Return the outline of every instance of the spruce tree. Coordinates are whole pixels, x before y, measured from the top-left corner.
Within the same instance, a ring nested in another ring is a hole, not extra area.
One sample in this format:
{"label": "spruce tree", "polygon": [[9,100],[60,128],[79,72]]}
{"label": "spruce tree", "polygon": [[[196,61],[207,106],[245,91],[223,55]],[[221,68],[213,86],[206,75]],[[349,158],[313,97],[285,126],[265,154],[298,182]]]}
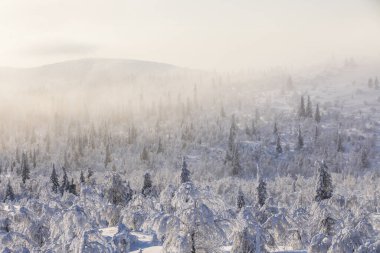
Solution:
{"label": "spruce tree", "polygon": [[266,183],[261,177],[259,180],[259,183],[257,187],[257,192],[258,202],[260,206],[263,206],[265,204],[267,197]]}
{"label": "spruce tree", "polygon": [[59,187],[59,183],[57,174],[55,168],[54,164],[53,163],[53,168],[50,178],[50,180],[52,184],[52,190],[54,193],[58,193]]}
{"label": "spruce tree", "polygon": [[26,180],[30,179],[30,171],[28,161],[27,155],[24,152],[22,155],[22,181],[24,185],[26,182]]}
{"label": "spruce tree", "polygon": [[298,132],[297,139],[298,137],[297,147],[298,149],[302,149],[304,145],[304,143],[301,130],[300,126],[299,125]]}
{"label": "spruce tree", "polygon": [[94,173],[93,172],[91,168],[88,168],[87,177],[88,180],[92,177]]}
{"label": "spruce tree", "polygon": [[315,112],[314,117],[315,121],[318,123],[321,121],[321,117],[319,107],[319,103],[318,105],[317,103]]}
{"label": "spruce tree", "polygon": [[83,185],[85,182],[85,178],[82,170],[81,169],[80,176],[80,181]]}
{"label": "spruce tree", "polygon": [[235,144],[237,128],[234,115],[232,117],[231,127],[230,128],[230,132],[228,140],[228,148],[226,153],[225,162],[226,164],[229,160],[230,161],[233,159]]}
{"label": "spruce tree", "polygon": [[245,200],[244,195],[241,189],[239,189],[237,199],[237,210],[240,211],[245,205]]}
{"label": "spruce tree", "polygon": [[277,124],[275,121],[274,125],[273,132],[274,135],[278,135],[278,131]]}
{"label": "spruce tree", "polygon": [[145,146],[144,145],[142,152],[140,156],[140,159],[143,161],[149,161],[149,155],[147,150]]}
{"label": "spruce tree", "polygon": [[319,163],[318,174],[318,180],[316,186],[316,192],[315,201],[319,202],[323,200],[328,199],[332,197],[333,189],[332,181],[331,176],[328,172],[327,170],[328,168],[324,161],[323,161]]}
{"label": "spruce tree", "polygon": [[373,88],[373,82],[372,78],[369,78],[368,82],[368,86],[369,88]]}
{"label": "spruce tree", "polygon": [[344,152],[343,141],[342,137],[339,133],[338,135],[337,142],[337,152]]}
{"label": "spruce tree", "polygon": [[237,145],[235,145],[233,153],[232,162],[232,175],[235,176],[241,175],[242,171],[242,168],[240,164],[240,158]]}
{"label": "spruce tree", "polygon": [[380,86],[379,82],[378,77],[376,77],[374,83],[375,88],[378,89],[380,88]]}
{"label": "spruce tree", "polygon": [[62,196],[65,191],[67,191],[70,187],[70,183],[69,185],[68,177],[66,171],[66,170],[63,166],[62,168],[63,172],[63,176],[61,185],[60,189]]}
{"label": "spruce tree", "polygon": [[111,161],[111,154],[109,144],[106,145],[105,158],[104,162],[106,169],[108,165]]}
{"label": "spruce tree", "polygon": [[190,177],[190,172],[187,168],[187,164],[185,158],[183,158],[182,168],[181,173],[181,183],[191,182]]}
{"label": "spruce tree", "polygon": [[69,187],[68,191],[72,194],[77,195],[76,186],[75,182],[74,184],[74,179],[72,178],[70,185],[69,183]]}
{"label": "spruce tree", "polygon": [[308,96],[307,99],[306,113],[306,117],[312,118],[313,116],[312,108],[312,104],[310,98],[310,96]]}
{"label": "spruce tree", "polygon": [[159,139],[157,151],[157,154],[162,153],[163,153],[164,150],[163,147],[161,139],[161,136]]}
{"label": "spruce tree", "polygon": [[143,196],[146,197],[152,193],[152,182],[151,177],[149,173],[145,173],[144,177],[144,181],[142,191]]}
{"label": "spruce tree", "polygon": [[280,138],[279,134],[278,136],[277,134],[276,147],[276,152],[278,153],[282,153],[283,150],[282,149]]}
{"label": "spruce tree", "polygon": [[37,160],[36,155],[36,151],[34,148],[33,153],[32,161],[33,163],[33,168],[35,169],[37,164],[35,163],[37,163],[36,158]]}
{"label": "spruce tree", "polygon": [[9,180],[8,181],[8,182],[5,195],[4,202],[8,201],[6,200],[13,201],[14,201],[15,197],[14,192]]}
{"label": "spruce tree", "polygon": [[301,96],[301,100],[300,105],[298,112],[298,116],[301,117],[301,118],[306,116],[305,105],[303,96]]}

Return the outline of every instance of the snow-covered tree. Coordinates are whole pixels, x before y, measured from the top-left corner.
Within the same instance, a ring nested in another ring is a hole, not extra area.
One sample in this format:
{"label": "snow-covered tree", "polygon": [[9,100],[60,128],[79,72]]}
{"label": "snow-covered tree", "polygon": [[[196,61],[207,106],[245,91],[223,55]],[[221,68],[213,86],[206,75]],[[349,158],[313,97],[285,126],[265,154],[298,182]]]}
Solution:
{"label": "snow-covered tree", "polygon": [[113,174],[111,180],[111,184],[106,192],[106,196],[109,202],[115,205],[124,205],[128,203],[131,200],[132,196],[132,190],[129,185],[129,184],[126,185],[121,179],[121,178],[119,174]]}
{"label": "snow-covered tree", "polygon": [[237,210],[240,211],[245,205],[245,200],[244,195],[241,189],[239,188],[237,199]]}
{"label": "snow-covered tree", "polygon": [[111,163],[112,159],[111,158],[110,145],[108,144],[107,143],[105,153],[105,157],[104,164],[107,169],[108,164]]}
{"label": "snow-covered tree", "polygon": [[260,176],[259,181],[257,188],[257,195],[258,203],[261,207],[262,206],[265,204],[267,198],[267,194],[266,183]]}
{"label": "snow-covered tree", "polygon": [[302,149],[304,145],[304,142],[301,130],[301,129],[300,125],[298,129],[297,140],[297,149]]}
{"label": "snow-covered tree", "polygon": [[321,116],[319,108],[319,104],[317,104],[316,107],[314,117],[315,120],[318,124],[321,120]]}
{"label": "snow-covered tree", "polygon": [[315,201],[319,202],[323,200],[328,199],[332,197],[333,190],[333,186],[331,176],[328,172],[328,168],[325,162],[323,162],[325,161],[319,162],[318,174],[318,178],[316,186],[316,192]]}
{"label": "snow-covered tree", "polygon": [[142,194],[146,197],[150,195],[152,193],[153,189],[153,187],[151,177],[149,173],[145,173],[144,177],[144,181],[142,190]]}
{"label": "snow-covered tree", "polygon": [[57,174],[55,168],[54,163],[53,166],[52,172],[50,178],[50,180],[52,184],[52,190],[54,193],[58,193],[59,187],[60,187]]}
{"label": "snow-covered tree", "polygon": [[80,183],[84,184],[85,182],[85,178],[82,170],[81,169],[80,176]]}
{"label": "snow-covered tree", "polygon": [[303,96],[301,96],[300,106],[298,110],[298,116],[301,117],[305,117],[306,115],[305,105]]}
{"label": "snow-covered tree", "polygon": [[307,99],[306,112],[305,110],[306,114],[306,117],[312,118],[313,116],[312,104],[311,101],[310,96],[308,96]]}
{"label": "snow-covered tree", "polygon": [[149,155],[147,150],[145,146],[144,145],[142,152],[140,156],[140,159],[143,161],[149,161]]}
{"label": "snow-covered tree", "polygon": [[190,179],[190,172],[187,168],[187,163],[185,157],[184,157],[182,162],[182,166],[180,178],[181,178],[181,183],[184,183],[192,181]]}
{"label": "snow-covered tree", "polygon": [[22,156],[22,181],[25,185],[26,180],[30,179],[30,170],[28,162],[28,159],[26,153],[23,153]]}
{"label": "snow-covered tree", "polygon": [[5,194],[4,202],[8,201],[6,200],[13,201],[15,199],[15,195],[13,190],[13,186],[12,188],[11,184],[9,180],[8,181]]}
{"label": "snow-covered tree", "polygon": [[283,150],[282,149],[280,138],[280,137],[281,136],[277,135],[276,144],[276,152],[278,153],[282,153]]}

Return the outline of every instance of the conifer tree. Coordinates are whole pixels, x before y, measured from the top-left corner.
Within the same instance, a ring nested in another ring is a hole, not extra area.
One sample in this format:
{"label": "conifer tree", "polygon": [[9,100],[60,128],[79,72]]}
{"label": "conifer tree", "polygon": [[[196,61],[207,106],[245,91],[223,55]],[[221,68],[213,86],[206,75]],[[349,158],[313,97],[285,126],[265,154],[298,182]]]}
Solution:
{"label": "conifer tree", "polygon": [[157,151],[157,154],[162,153],[163,153],[164,149],[162,144],[161,137],[159,139]]}
{"label": "conifer tree", "polygon": [[8,181],[8,182],[5,195],[4,202],[8,201],[6,200],[13,201],[14,201],[15,197],[14,192],[9,180]]}
{"label": "conifer tree", "polygon": [[323,200],[328,199],[332,197],[333,189],[332,181],[331,176],[328,172],[327,170],[328,168],[324,161],[323,161],[319,163],[318,174],[318,178],[316,186],[316,192],[315,201],[319,202]]}
{"label": "conifer tree", "polygon": [[314,142],[317,142],[318,138],[320,134],[320,132],[318,126],[315,127]]}
{"label": "conifer tree", "polygon": [[282,153],[283,150],[282,149],[280,138],[279,134],[278,136],[277,134],[276,147],[276,152],[278,153]]}
{"label": "conifer tree", "polygon": [[261,178],[259,178],[259,183],[257,187],[257,192],[258,202],[260,206],[263,206],[265,204],[267,197],[266,182]]}
{"label": "conifer tree", "polygon": [[228,142],[228,148],[226,153],[225,162],[226,164],[229,160],[230,162],[233,158],[235,145],[237,126],[235,120],[235,118],[233,114],[231,124],[229,137]]}
{"label": "conifer tree", "polygon": [[24,152],[22,155],[22,181],[24,185],[26,181],[26,180],[30,179],[30,171],[28,161],[27,155]]}
{"label": "conifer tree", "polygon": [[64,192],[68,190],[70,186],[69,184],[68,177],[66,171],[66,170],[63,166],[62,168],[63,172],[63,176],[61,185],[60,189],[62,196]]}
{"label": "conifer tree", "polygon": [[380,88],[380,86],[379,82],[378,77],[376,77],[374,83],[375,88],[378,89]]}
{"label": "conifer tree", "polygon": [[232,162],[232,175],[235,176],[241,175],[242,171],[242,168],[240,164],[240,158],[237,145],[235,145],[233,153]]}
{"label": "conifer tree", "polygon": [[321,121],[321,117],[319,107],[319,103],[318,105],[317,103],[315,112],[314,117],[315,121],[318,123]]}
{"label": "conifer tree", "polygon": [[35,170],[36,166],[36,151],[34,148],[33,152],[33,156],[32,159],[33,163],[33,167]]}
{"label": "conifer tree", "polygon": [[143,148],[142,154],[141,152],[140,159],[143,161],[149,161],[149,155],[147,150],[145,146]]}
{"label": "conifer tree", "polygon": [[94,174],[91,168],[88,168],[87,177],[87,179],[90,179],[93,175]]}
{"label": "conifer tree", "polygon": [[304,143],[301,130],[300,126],[299,125],[298,132],[297,139],[298,137],[297,147],[298,149],[302,149],[304,145]]}
{"label": "conifer tree", "polygon": [[313,116],[312,108],[312,104],[310,98],[310,96],[308,96],[307,99],[306,113],[306,117],[312,118]]}
{"label": "conifer tree", "polygon": [[53,168],[50,178],[52,185],[52,190],[54,193],[58,193],[59,187],[59,185],[58,176],[57,176],[54,164],[53,163]]}
{"label": "conifer tree", "polygon": [[111,161],[111,156],[109,144],[106,145],[105,158],[104,162],[106,169],[108,165]]}
{"label": "conifer tree", "polygon": [[83,185],[85,182],[85,178],[82,170],[81,169],[80,177],[80,181]]}
{"label": "conifer tree", "polygon": [[149,173],[145,173],[144,177],[144,181],[142,191],[143,196],[146,197],[152,193],[152,182],[151,177]]}
{"label": "conifer tree", "polygon": [[239,189],[237,199],[237,210],[240,211],[245,205],[245,200],[244,195],[241,189]]}
{"label": "conifer tree", "polygon": [[300,105],[298,112],[298,116],[301,117],[301,118],[306,116],[305,105],[303,96],[301,96],[301,100]]}
{"label": "conifer tree", "polygon": [[337,152],[344,152],[343,141],[342,137],[339,133],[338,135],[337,142]]}
{"label": "conifer tree", "polygon": [[68,191],[73,194],[76,195],[77,195],[76,186],[75,182],[74,184],[74,179],[72,178],[70,185],[69,183],[69,187]]}
{"label": "conifer tree", "polygon": [[274,125],[273,132],[274,135],[278,135],[278,131],[277,124],[275,121]]}
{"label": "conifer tree", "polygon": [[187,168],[187,164],[185,158],[183,158],[182,168],[181,173],[181,183],[191,182],[190,177],[190,172]]}

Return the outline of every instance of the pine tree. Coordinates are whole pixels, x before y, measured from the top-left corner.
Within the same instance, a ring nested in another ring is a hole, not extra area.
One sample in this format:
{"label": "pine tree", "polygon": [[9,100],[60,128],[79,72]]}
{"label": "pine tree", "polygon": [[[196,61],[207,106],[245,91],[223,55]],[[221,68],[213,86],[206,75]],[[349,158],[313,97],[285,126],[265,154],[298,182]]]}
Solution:
{"label": "pine tree", "polygon": [[245,200],[244,195],[241,189],[239,189],[237,199],[237,210],[240,211],[245,205]]}
{"label": "pine tree", "polygon": [[375,88],[378,89],[380,88],[378,77],[376,77],[374,83]]}
{"label": "pine tree", "polygon": [[333,189],[332,181],[331,176],[328,172],[327,170],[328,168],[324,161],[323,161],[319,163],[318,174],[318,179],[316,187],[316,192],[315,201],[319,202],[323,200],[328,199],[332,197]]}
{"label": "pine tree", "polygon": [[339,133],[338,135],[337,142],[337,152],[344,152],[343,141],[342,137]]}
{"label": "pine tree", "polygon": [[190,172],[187,168],[187,164],[185,158],[183,158],[182,168],[181,175],[181,183],[191,182],[190,177]]}
{"label": "pine tree", "polygon": [[91,168],[88,168],[87,177],[88,180],[92,177],[94,173],[93,172]]}
{"label": "pine tree", "polygon": [[320,132],[318,126],[315,127],[314,142],[317,142],[318,138],[320,134]]}
{"label": "pine tree", "polygon": [[312,118],[313,116],[312,108],[312,104],[310,98],[310,96],[308,96],[307,100],[306,113],[306,117]]}
{"label": "pine tree", "polygon": [[260,206],[263,206],[265,204],[267,197],[266,183],[261,177],[259,180],[259,183],[257,187],[257,192],[258,202]]}
{"label": "pine tree", "polygon": [[58,176],[57,176],[54,164],[53,163],[53,168],[50,178],[50,180],[52,184],[52,190],[54,193],[58,193],[59,187],[59,185]]}
{"label": "pine tree", "polygon": [[14,192],[9,180],[8,181],[8,182],[5,195],[4,202],[8,201],[6,200],[13,201],[14,201],[15,197]]}
{"label": "pine tree", "polygon": [[15,158],[17,163],[20,163],[20,156],[18,147],[17,146],[16,151]]}
{"label": "pine tree", "polygon": [[282,153],[283,150],[282,149],[280,140],[280,136],[278,134],[277,136],[276,145],[276,149],[277,153]]}
{"label": "pine tree", "polygon": [[149,155],[147,150],[145,146],[144,145],[142,152],[140,156],[140,159],[143,161],[149,161]]}
{"label": "pine tree", "polygon": [[275,121],[274,125],[273,132],[274,135],[278,135],[278,131],[277,124]]}
{"label": "pine tree", "polygon": [[80,176],[80,181],[83,185],[85,182],[85,178],[82,170],[81,169]]}
{"label": "pine tree", "polygon": [[319,123],[321,121],[321,117],[319,108],[319,104],[317,104],[316,107],[314,118],[317,123]]}
{"label": "pine tree", "polygon": [[36,151],[34,148],[33,152],[33,156],[32,159],[33,163],[33,167],[35,170],[36,166]]}
{"label": "pine tree", "polygon": [[304,145],[304,143],[301,130],[300,126],[299,125],[298,132],[298,136],[297,134],[298,139],[297,146],[298,149],[302,149]]}
{"label": "pine tree", "polygon": [[152,193],[152,182],[151,177],[149,173],[145,173],[144,177],[144,181],[142,191],[143,196],[146,197]]}
{"label": "pine tree", "polygon": [[252,135],[256,135],[257,129],[256,131],[255,120],[252,120],[252,126],[251,133]]}
{"label": "pine tree", "polygon": [[160,137],[159,139],[157,151],[157,154],[162,153],[163,153],[164,149],[163,148],[162,142]]}
{"label": "pine tree", "polygon": [[229,137],[228,142],[228,148],[226,153],[225,162],[226,164],[229,160],[230,162],[233,158],[235,145],[237,126],[235,120],[235,118],[233,114],[231,124]]}
{"label": "pine tree", "polygon": [[111,161],[111,156],[109,144],[106,145],[105,157],[104,164],[105,164],[105,168],[107,168],[108,165]]}
{"label": "pine tree", "polygon": [[75,182],[74,184],[74,180],[72,177],[71,183],[69,185],[68,191],[72,194],[77,195],[76,186]]}
{"label": "pine tree", "polygon": [[64,192],[68,190],[70,186],[69,184],[68,177],[66,171],[66,170],[63,166],[62,168],[63,172],[63,176],[61,185],[60,189],[62,196]]}
{"label": "pine tree", "polygon": [[27,155],[24,152],[22,155],[22,181],[24,185],[26,182],[26,180],[30,179],[30,171],[28,161]]}
{"label": "pine tree", "polygon": [[233,153],[232,162],[232,175],[235,176],[241,175],[242,171],[242,168],[240,164],[240,158],[237,145],[235,145]]}
{"label": "pine tree", "polygon": [[305,105],[303,96],[301,96],[301,100],[300,105],[298,112],[298,116],[300,117],[304,117],[306,116]]}

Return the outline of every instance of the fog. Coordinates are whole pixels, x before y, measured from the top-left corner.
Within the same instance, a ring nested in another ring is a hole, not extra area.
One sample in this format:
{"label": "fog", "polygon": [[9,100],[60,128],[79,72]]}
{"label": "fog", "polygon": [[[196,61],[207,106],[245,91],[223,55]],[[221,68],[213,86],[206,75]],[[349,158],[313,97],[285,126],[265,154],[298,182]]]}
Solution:
{"label": "fog", "polygon": [[380,32],[380,3],[375,0],[335,0],[327,1],[307,0],[252,1],[244,0],[231,1],[223,0],[188,1],[164,0],[145,0],[141,1],[123,0],[102,1],[98,0],[69,1],[47,0],[6,0],[0,2],[0,20],[1,24],[0,43],[0,65],[9,66],[29,67],[71,59],[91,57],[125,58],[163,62],[185,67],[219,71],[249,69],[267,69],[273,67],[297,68],[301,66],[317,64],[335,59],[341,60],[345,58],[379,58]]}

